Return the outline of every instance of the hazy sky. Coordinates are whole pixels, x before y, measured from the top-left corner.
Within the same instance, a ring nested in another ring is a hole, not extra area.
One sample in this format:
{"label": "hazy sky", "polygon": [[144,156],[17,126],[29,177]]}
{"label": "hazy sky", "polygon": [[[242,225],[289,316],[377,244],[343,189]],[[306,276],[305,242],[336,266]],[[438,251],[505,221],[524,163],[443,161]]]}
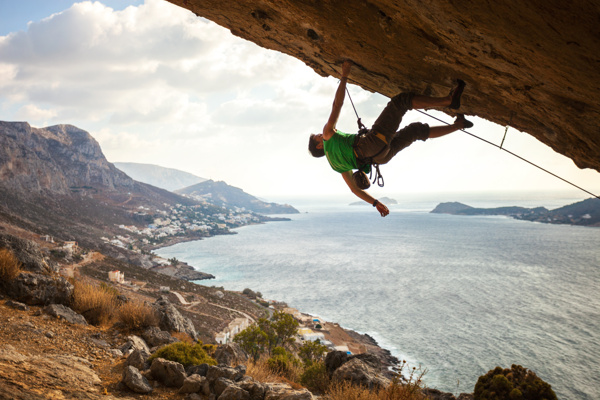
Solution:
{"label": "hazy sky", "polygon": [[[0,0],[0,120],[29,122],[34,128],[69,123],[89,132],[99,142],[108,161],[149,163],[182,170],[206,178],[225,181],[257,196],[348,194],[348,201],[356,201],[339,175],[330,169],[325,159],[313,159],[307,152],[308,134],[321,130],[328,117],[338,80],[319,76],[298,60],[232,36],[229,31],[163,0],[111,0],[75,2],[71,0]],[[386,186],[369,190],[375,197],[392,196],[401,201],[401,193],[448,191],[571,190],[570,186],[499,150],[461,132],[446,137],[414,144],[381,168]],[[591,191],[600,192],[600,173],[578,169],[572,162],[524,133],[509,129],[504,147]],[[350,85],[351,96],[363,120],[369,127],[389,99]],[[469,131],[499,144],[505,128],[474,118],[475,126]],[[347,99],[337,128],[347,132],[356,132],[356,117]],[[403,125],[416,121],[439,123],[412,111],[404,118]],[[453,120],[450,116],[438,113],[446,121]]]}

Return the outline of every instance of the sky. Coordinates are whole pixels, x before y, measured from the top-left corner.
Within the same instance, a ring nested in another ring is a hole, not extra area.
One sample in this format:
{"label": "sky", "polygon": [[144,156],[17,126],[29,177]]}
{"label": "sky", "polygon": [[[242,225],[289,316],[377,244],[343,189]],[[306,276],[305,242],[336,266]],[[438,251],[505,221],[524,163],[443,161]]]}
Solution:
{"label": "sky", "polygon": [[[87,131],[97,140],[109,162],[147,163],[182,170],[207,179],[220,180],[263,198],[343,196],[349,201],[356,201],[339,174],[331,170],[324,158],[314,159],[307,152],[308,134],[320,132],[328,118],[338,79],[321,77],[300,61],[233,36],[228,30],[163,0],[108,0],[75,2],[71,0],[0,0],[0,121],[25,121],[38,128],[59,124],[71,124]],[[386,187],[369,189],[374,197],[388,196],[401,201],[403,195],[440,192],[537,193],[567,191],[582,199],[590,196],[502,151],[462,132],[457,132],[445,137],[413,144],[381,168]],[[600,193],[600,173],[590,170],[580,170],[573,162],[526,134],[510,128],[504,143],[505,148],[596,194]],[[370,127],[389,99],[350,85],[352,99],[363,122]],[[468,131],[499,145],[506,128],[475,117],[468,117],[476,124]],[[337,128],[350,133],[356,132],[356,116],[347,98]],[[418,121],[436,125],[440,123],[414,111],[406,114],[401,126]],[[450,123],[453,117],[434,110],[434,115]]]}

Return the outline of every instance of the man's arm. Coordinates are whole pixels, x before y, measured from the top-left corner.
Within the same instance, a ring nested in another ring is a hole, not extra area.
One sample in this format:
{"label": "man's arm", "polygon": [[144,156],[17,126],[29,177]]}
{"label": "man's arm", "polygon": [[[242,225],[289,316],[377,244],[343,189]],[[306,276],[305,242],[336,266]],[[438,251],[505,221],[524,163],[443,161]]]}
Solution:
{"label": "man's arm", "polygon": [[335,95],[331,113],[328,120],[323,129],[323,136],[324,140],[328,140],[332,137],[335,132],[336,125],[344,102],[346,88],[347,78],[349,75],[352,64],[349,60],[346,60],[342,67],[342,76],[337,90]]}
{"label": "man's arm", "polygon": [[372,205],[377,201],[376,206],[378,212],[384,217],[389,214],[389,209],[382,203],[378,201],[370,195],[365,191],[357,187],[352,176],[352,171],[347,171],[341,174],[344,180],[352,192],[358,197],[368,203]]}

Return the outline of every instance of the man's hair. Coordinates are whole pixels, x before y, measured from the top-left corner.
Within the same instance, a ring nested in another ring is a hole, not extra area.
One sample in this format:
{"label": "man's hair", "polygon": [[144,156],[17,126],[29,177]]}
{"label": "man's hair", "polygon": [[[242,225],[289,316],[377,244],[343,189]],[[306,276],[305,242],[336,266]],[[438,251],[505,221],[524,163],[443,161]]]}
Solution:
{"label": "man's hair", "polygon": [[324,149],[320,149],[316,147],[318,143],[316,139],[315,140],[316,134],[311,134],[309,138],[309,144],[308,149],[312,156],[317,158],[325,156],[325,154]]}

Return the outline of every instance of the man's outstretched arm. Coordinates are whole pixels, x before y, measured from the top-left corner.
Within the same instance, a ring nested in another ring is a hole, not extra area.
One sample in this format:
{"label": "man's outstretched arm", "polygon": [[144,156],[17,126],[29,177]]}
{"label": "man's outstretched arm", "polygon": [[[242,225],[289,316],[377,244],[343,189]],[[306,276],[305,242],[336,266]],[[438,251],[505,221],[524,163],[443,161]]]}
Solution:
{"label": "man's outstretched arm", "polygon": [[358,197],[364,201],[372,205],[377,201],[375,206],[382,217],[384,217],[389,214],[389,209],[385,205],[374,198],[369,194],[365,191],[357,187],[352,176],[352,171],[347,171],[341,174],[344,180],[352,192]]}
{"label": "man's outstretched arm", "polygon": [[323,129],[323,136],[324,140],[328,140],[332,137],[335,132],[336,125],[344,102],[347,79],[349,75],[352,64],[350,60],[346,60],[342,66],[342,76],[337,90],[335,95],[331,113],[328,120]]}

